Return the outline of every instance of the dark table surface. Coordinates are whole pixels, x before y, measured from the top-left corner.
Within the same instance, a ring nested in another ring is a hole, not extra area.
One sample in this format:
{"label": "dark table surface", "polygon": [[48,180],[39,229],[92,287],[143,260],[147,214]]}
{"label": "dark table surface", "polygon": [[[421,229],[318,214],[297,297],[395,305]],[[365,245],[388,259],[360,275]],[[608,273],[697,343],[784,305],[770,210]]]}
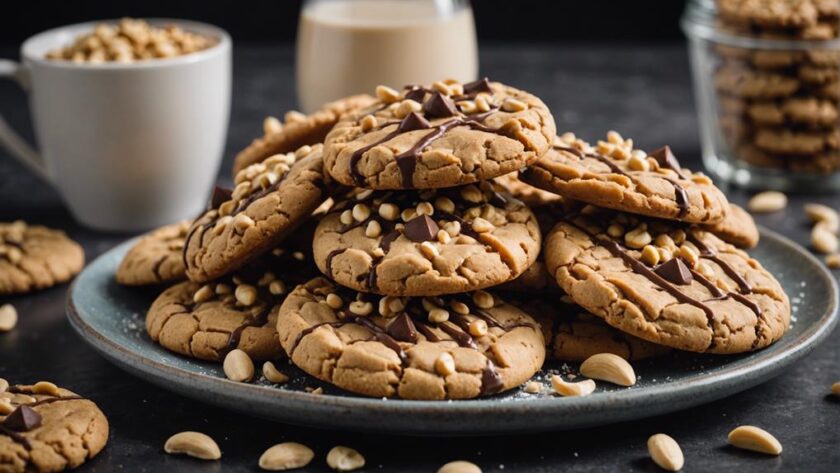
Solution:
{"label": "dark table surface", "polygon": [[[658,471],[646,454],[646,440],[652,433],[665,432],[679,440],[686,457],[685,471],[838,471],[840,465],[840,403],[828,395],[831,383],[840,380],[840,351],[836,334],[804,360],[778,378],[740,394],[704,406],[644,420],[578,431],[489,438],[414,438],[317,430],[268,422],[205,405],[142,382],[110,365],[76,336],[65,319],[64,306],[67,285],[29,295],[0,301],[14,303],[21,318],[15,331],[0,336],[0,376],[16,383],[47,379],[95,399],[111,421],[109,447],[80,471],[258,471],[257,458],[267,446],[283,441],[298,441],[313,447],[317,457],[306,471],[329,471],[323,458],[333,445],[355,446],[367,459],[366,471],[399,472],[434,472],[444,462],[464,458],[480,465],[485,472],[614,471]],[[588,139],[599,139],[610,128],[634,138],[643,150],[669,144],[681,160],[691,168],[699,167],[699,142],[686,52],[682,44],[663,46],[621,44],[599,45],[554,45],[484,46],[481,53],[481,72],[494,79],[520,86],[542,97],[554,113],[560,131],[571,130]],[[236,48],[233,107],[225,161],[219,175],[226,180],[232,156],[261,132],[261,121],[266,114],[280,115],[294,106],[293,55],[291,48],[274,45],[242,45]],[[62,228],[84,246],[89,261],[131,235],[99,234],[75,224],[50,186],[31,175],[0,150],[0,221],[18,218]],[[225,455],[221,461],[208,463],[165,455],[161,447],[170,434],[184,430],[202,430],[217,439]],[[775,434],[784,446],[783,456],[771,458],[726,447],[726,433],[741,423],[759,425]],[[785,212],[758,217],[759,222],[784,233],[803,244],[808,244],[808,227],[800,207],[813,200],[840,207],[839,197],[796,195]],[[13,125],[31,135],[24,97],[12,83],[0,83],[1,112]],[[748,196],[743,191],[727,190],[733,201],[743,203]],[[16,57],[14,49],[0,47],[0,57]]]}

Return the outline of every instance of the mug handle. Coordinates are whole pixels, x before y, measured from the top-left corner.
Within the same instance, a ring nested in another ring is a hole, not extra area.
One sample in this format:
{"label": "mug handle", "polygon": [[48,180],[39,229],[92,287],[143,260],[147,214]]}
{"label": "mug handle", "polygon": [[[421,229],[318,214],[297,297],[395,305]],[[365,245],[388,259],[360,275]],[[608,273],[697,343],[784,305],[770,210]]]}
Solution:
{"label": "mug handle", "polygon": [[[48,180],[48,175],[43,160],[35,150],[16,132],[11,128],[0,114],[0,145],[4,148],[14,157],[32,171],[43,178]],[[15,80],[21,87],[25,91],[29,90],[28,71],[26,67],[17,62],[0,58],[0,78],[9,78]]]}

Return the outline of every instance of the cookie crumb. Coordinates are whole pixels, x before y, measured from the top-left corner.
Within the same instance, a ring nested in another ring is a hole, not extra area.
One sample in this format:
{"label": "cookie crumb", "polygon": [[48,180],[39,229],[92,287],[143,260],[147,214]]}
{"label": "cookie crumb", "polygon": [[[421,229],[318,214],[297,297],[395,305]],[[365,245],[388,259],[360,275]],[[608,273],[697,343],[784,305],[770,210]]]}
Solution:
{"label": "cookie crumb", "polygon": [[532,394],[537,394],[541,392],[542,390],[542,385],[538,382],[534,381],[530,381],[524,386],[523,390],[527,393]]}

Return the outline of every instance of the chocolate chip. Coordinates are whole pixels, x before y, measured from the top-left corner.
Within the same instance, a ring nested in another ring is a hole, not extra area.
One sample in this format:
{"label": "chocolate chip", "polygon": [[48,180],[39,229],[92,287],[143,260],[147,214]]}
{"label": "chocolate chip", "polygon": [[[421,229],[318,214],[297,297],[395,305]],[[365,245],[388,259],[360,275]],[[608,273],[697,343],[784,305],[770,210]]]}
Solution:
{"label": "chocolate chip", "polygon": [[654,158],[661,167],[670,168],[680,174],[681,168],[680,164],[671,151],[670,147],[666,145],[650,153],[650,156]]}
{"label": "chocolate chip", "polygon": [[380,247],[386,252],[390,251],[390,246],[393,241],[397,239],[401,234],[397,231],[391,231],[383,237],[380,241]]}
{"label": "chocolate chip", "polygon": [[218,208],[221,204],[231,199],[232,194],[232,190],[216,186],[213,191],[209,207],[210,209],[214,209]]}
{"label": "chocolate chip", "polygon": [[39,413],[27,405],[21,405],[6,417],[2,424],[5,427],[11,430],[21,432],[26,432],[41,426],[42,419]]}
{"label": "chocolate chip", "polygon": [[403,312],[394,319],[387,327],[387,333],[395,339],[404,342],[417,342],[417,333],[415,325],[409,316]]}
{"label": "chocolate chip", "polygon": [[431,127],[431,123],[422,116],[415,112],[412,112],[407,115],[403,119],[400,123],[398,130],[401,133],[409,132],[414,130],[427,129]]}
{"label": "chocolate chip", "polygon": [[409,100],[413,100],[419,103],[423,103],[426,93],[424,89],[417,86],[412,87],[405,95],[405,99]]}
{"label": "chocolate chip", "polygon": [[672,259],[656,268],[654,272],[668,281],[678,285],[686,285],[693,281],[693,277],[688,267],[684,264],[682,260],[678,258],[672,258]]}
{"label": "chocolate chip", "polygon": [[406,237],[415,242],[422,242],[435,240],[439,229],[437,223],[427,215],[422,215],[417,217],[416,217],[405,224],[404,233]]}
{"label": "chocolate chip", "polygon": [[454,116],[458,114],[458,112],[453,101],[442,94],[436,91],[431,96],[423,105],[423,110],[427,118],[442,118]]}
{"label": "chocolate chip", "polygon": [[469,95],[476,94],[482,92],[493,93],[489,81],[487,77],[480,79],[463,85],[464,93],[465,95]]}

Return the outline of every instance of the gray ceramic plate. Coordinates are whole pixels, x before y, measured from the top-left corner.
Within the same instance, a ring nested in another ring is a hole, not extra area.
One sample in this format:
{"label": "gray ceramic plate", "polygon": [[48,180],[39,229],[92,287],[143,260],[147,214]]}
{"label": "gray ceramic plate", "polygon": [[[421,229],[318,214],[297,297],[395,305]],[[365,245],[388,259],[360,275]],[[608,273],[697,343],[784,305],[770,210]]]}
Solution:
{"label": "gray ceramic plate", "polygon": [[[363,398],[326,386],[324,395],[309,394],[305,389],[322,385],[289,366],[282,366],[292,376],[291,382],[280,387],[260,383],[242,384],[227,380],[218,365],[193,361],[170,353],[153,344],[144,332],[144,313],[156,294],[154,290],[124,288],[113,282],[113,272],[132,242],[126,242],[103,255],[92,263],[78,276],[69,293],[67,311],[71,324],[84,340],[118,366],[148,381],[190,397],[227,408],[284,422],[336,429],[349,429],[427,435],[491,434],[566,429],[612,423],[661,414],[709,402],[752,387],[776,375],[809,352],[830,333],[837,320],[838,289],[835,280],[819,261],[798,245],[772,231],[762,230],[762,243],[752,252],[782,283],[791,298],[794,320],[792,328],[781,341],[762,351],[746,355],[727,357],[682,354],[634,364],[640,381],[633,388],[612,388],[602,382],[594,395],[580,398],[558,398],[547,395],[530,395],[519,390],[479,400],[443,402],[406,401]],[[543,380],[548,374],[569,369],[566,365],[547,366],[540,376]]]}

